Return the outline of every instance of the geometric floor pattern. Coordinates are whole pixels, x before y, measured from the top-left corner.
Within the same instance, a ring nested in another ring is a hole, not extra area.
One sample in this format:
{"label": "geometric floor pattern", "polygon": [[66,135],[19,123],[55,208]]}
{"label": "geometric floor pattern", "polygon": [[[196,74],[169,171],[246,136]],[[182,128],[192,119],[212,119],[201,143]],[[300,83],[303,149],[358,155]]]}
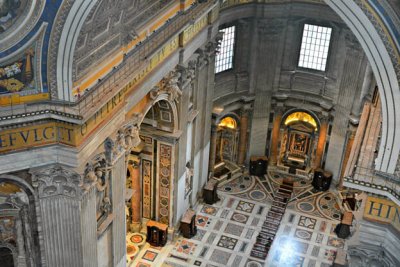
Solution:
{"label": "geometric floor pattern", "polygon": [[[316,216],[312,214],[303,212],[297,208],[295,204],[287,208],[267,258],[265,261],[250,257],[250,252],[272,203],[267,197],[261,201],[242,196],[247,192],[248,197],[252,188],[258,190],[259,179],[250,176],[242,181],[252,185],[245,192],[238,190],[234,193],[222,190],[218,191],[220,201],[213,205],[199,204],[196,209],[198,230],[196,236],[188,240],[178,235],[173,241],[169,240],[166,246],[159,248],[150,247],[148,243],[144,245],[142,250],[128,266],[134,267],[139,266],[171,266],[175,267],[192,266],[213,267],[240,266],[249,267],[267,266],[276,267],[285,266],[326,267],[331,265],[338,248],[346,248],[345,240],[337,238],[333,231],[338,221],[322,216]],[[310,202],[316,210],[316,203]],[[240,184],[234,184],[239,188]],[[324,205],[329,202],[325,201]]]}

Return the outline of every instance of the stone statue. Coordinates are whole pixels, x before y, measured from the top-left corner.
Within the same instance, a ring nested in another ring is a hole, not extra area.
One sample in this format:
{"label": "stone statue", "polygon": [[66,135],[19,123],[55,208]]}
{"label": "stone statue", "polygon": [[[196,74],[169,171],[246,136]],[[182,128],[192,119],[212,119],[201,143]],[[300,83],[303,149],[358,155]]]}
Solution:
{"label": "stone statue", "polygon": [[85,180],[90,183],[96,181],[97,179],[97,177],[92,163],[88,162],[85,167],[85,173],[84,171],[85,176]]}
{"label": "stone statue", "polygon": [[110,164],[111,164],[114,158],[115,152],[115,145],[114,141],[110,138],[107,138],[104,143],[105,154],[107,162]]}
{"label": "stone statue", "polygon": [[118,130],[117,133],[116,141],[117,145],[117,149],[120,153],[121,152],[128,147],[127,146],[127,145],[125,141],[125,135],[123,131],[122,130]]}
{"label": "stone statue", "polygon": [[182,94],[182,92],[180,88],[179,87],[179,80],[181,75],[179,72],[171,71],[168,78],[166,78],[165,89],[165,90],[169,95],[169,101],[173,102],[174,101],[178,102],[179,103],[178,99]]}

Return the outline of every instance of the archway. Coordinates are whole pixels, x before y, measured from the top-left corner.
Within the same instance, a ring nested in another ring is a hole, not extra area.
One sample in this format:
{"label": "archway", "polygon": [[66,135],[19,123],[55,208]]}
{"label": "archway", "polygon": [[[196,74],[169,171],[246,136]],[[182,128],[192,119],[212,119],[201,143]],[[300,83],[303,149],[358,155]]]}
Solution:
{"label": "archway", "polygon": [[172,223],[172,214],[171,210],[172,196],[173,174],[174,147],[173,136],[177,129],[177,109],[174,101],[169,101],[167,94],[160,94],[154,101],[148,102],[143,109],[143,116],[138,117],[137,126],[139,133],[140,141],[131,148],[127,160],[127,181],[128,189],[132,190],[132,198],[128,204],[130,217],[128,219],[131,232],[139,232],[145,221],[154,220],[169,225]]}
{"label": "archway", "polygon": [[281,143],[278,161],[278,163],[289,167],[289,172],[296,173],[296,169],[306,170],[312,166],[315,155],[318,139],[320,124],[318,119],[308,111],[304,110],[291,110],[283,118],[281,128]]}
{"label": "archway", "polygon": [[215,163],[217,164],[226,160],[233,162],[237,161],[238,148],[239,138],[239,121],[236,115],[232,114],[228,114],[220,119],[217,129],[217,133]]}

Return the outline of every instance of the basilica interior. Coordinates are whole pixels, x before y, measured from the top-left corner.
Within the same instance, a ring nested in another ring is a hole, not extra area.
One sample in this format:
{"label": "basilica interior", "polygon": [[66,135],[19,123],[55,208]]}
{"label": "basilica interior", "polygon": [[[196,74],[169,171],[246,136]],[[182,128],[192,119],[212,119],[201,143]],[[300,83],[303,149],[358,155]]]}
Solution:
{"label": "basilica interior", "polygon": [[400,2],[395,0],[192,0],[2,0],[0,4],[0,267],[98,267],[200,266],[205,267],[257,267],[400,266],[400,107]]}

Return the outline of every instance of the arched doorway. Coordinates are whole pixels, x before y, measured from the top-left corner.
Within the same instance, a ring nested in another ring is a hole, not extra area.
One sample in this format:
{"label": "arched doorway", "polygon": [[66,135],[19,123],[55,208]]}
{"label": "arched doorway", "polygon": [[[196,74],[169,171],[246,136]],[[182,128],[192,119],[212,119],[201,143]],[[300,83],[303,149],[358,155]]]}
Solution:
{"label": "arched doorway", "polygon": [[220,162],[226,161],[236,162],[237,160],[238,147],[239,137],[239,121],[235,115],[231,114],[223,117],[218,124],[217,130],[216,151],[215,159],[216,159],[215,163],[217,164]]}
{"label": "arched doorway", "polygon": [[130,200],[127,204],[128,210],[128,224],[130,232],[139,232],[146,221],[151,220],[158,221],[167,225],[171,226],[172,222],[172,195],[174,168],[173,170],[175,133],[177,125],[176,110],[175,102],[169,101],[167,95],[159,95],[156,100],[148,104],[144,110],[143,115],[137,123],[138,135],[141,140],[132,146],[127,157],[127,189],[132,191],[132,196]]}
{"label": "arched doorway", "polygon": [[289,113],[283,118],[283,122],[281,126],[281,144],[279,156],[279,163],[289,167],[289,172],[296,173],[296,169],[306,170],[306,169],[311,167],[315,152],[316,145],[318,137],[319,123],[317,119],[309,112],[301,110],[302,111],[293,111]]}

